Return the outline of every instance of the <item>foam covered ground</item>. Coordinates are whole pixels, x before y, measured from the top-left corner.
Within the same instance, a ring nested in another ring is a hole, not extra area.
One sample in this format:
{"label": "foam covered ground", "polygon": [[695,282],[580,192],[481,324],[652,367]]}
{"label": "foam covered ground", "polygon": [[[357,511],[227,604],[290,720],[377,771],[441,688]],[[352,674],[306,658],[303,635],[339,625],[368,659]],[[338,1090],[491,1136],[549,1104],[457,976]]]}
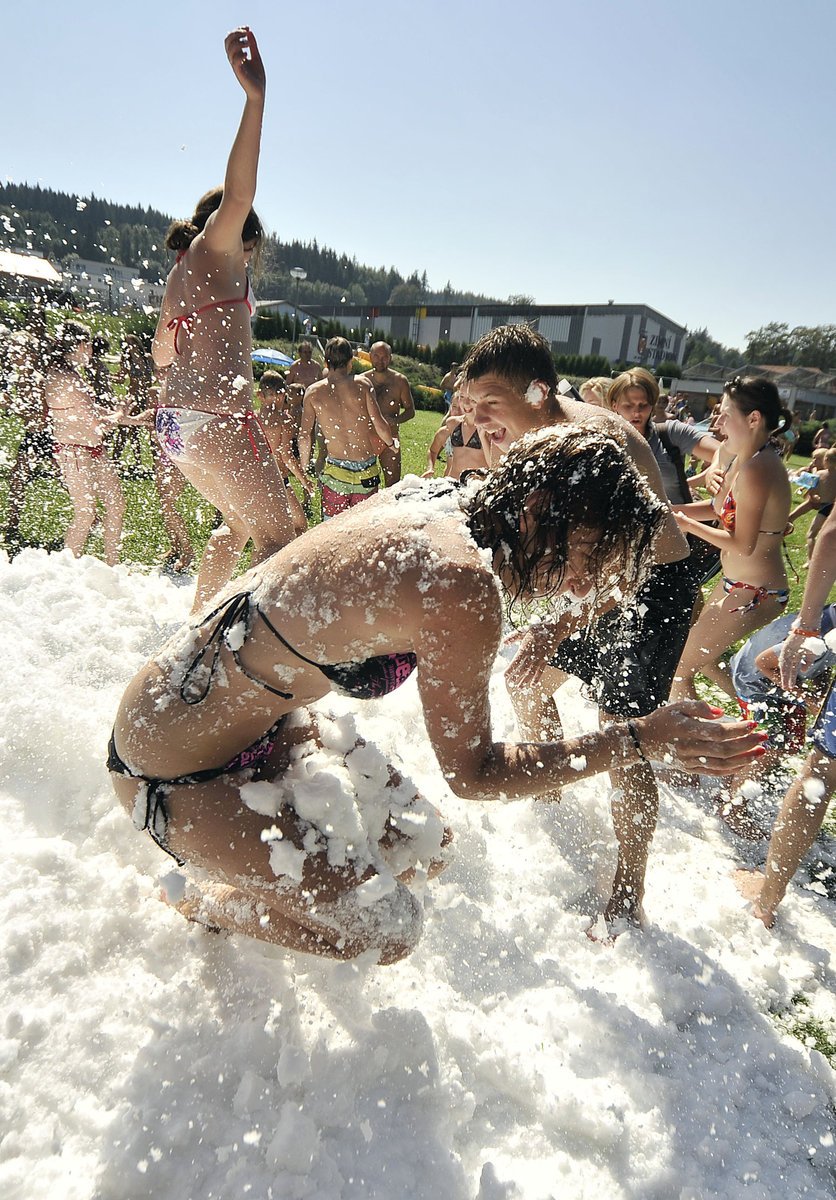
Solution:
{"label": "foam covered ground", "polygon": [[[158,900],[158,877],[172,865],[114,802],[103,762],[117,699],[132,674],[189,606],[191,591],[162,578],[62,554],[25,551],[10,564],[0,559],[0,806],[4,847],[0,870],[0,1194],[7,1200],[205,1200],[252,1197],[262,1200],[548,1200],[688,1200],[833,1196],[835,1074],[819,1051],[788,1036],[776,1018],[803,992],[806,1013],[834,1029],[834,903],[795,882],[772,935],[749,916],[729,877],[741,849],[704,804],[666,788],[648,876],[648,930],[623,934],[611,948],[586,939],[589,906],[606,892],[614,861],[606,776],[580,783],[557,805],[464,803],[449,796],[426,741],[414,680],[385,700],[353,709],[360,731],[387,752],[394,752],[456,831],[456,856],[446,874],[426,888],[424,936],[411,958],[388,968],[321,961],[193,927]],[[496,733],[509,736],[513,723],[498,664],[494,685]],[[589,721],[587,706],[576,696],[569,704],[569,720]],[[349,702],[332,701],[338,720]]]}

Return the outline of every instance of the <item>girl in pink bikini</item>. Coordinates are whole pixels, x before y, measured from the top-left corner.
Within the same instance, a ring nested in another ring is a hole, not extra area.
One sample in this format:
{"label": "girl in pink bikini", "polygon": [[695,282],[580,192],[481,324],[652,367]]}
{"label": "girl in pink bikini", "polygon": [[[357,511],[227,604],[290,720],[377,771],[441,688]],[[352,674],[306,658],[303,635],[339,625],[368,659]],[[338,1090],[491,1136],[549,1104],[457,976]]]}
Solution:
{"label": "girl in pink bikini", "polygon": [[[725,437],[726,445],[735,458],[718,495],[711,501],[673,507],[682,532],[694,534],[720,549],[723,575],[690,633],[679,665],[672,695],[677,699],[696,698],[694,676],[698,671],[731,697],[735,696],[731,680],[722,658],[730,644],[755,632],[781,613],[789,597],[782,547],[791,504],[791,489],[779,448],[771,439],[791,425],[793,415],[783,408],[776,388],[769,380],[756,376],[736,377],[726,384],[717,422],[718,435]],[[720,528],[701,523],[719,519]]]}
{"label": "girl in pink bikini", "polygon": [[194,609],[200,609],[233,574],[245,544],[253,540],[253,565],[277,551],[295,537],[281,473],[253,408],[252,341],[250,320],[255,307],[246,269],[264,234],[253,208],[265,93],[265,72],[254,35],[244,26],[229,34],[224,43],[231,66],[246,95],[244,110],[228,162],[224,185],[202,196],[191,219],[172,223],[165,244],[177,252],[177,261],[169,275],[153,346],[153,359],[164,380],[154,425],[163,451],[200,493],[221,511],[225,522],[211,534],[198,574]]}

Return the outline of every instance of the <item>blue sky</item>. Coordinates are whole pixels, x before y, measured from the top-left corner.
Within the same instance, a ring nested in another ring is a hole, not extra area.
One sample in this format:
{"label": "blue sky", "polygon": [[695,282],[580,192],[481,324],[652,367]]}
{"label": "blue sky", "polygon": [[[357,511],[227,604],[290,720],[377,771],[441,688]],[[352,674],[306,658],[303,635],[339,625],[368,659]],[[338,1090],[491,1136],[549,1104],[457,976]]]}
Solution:
{"label": "blue sky", "polygon": [[834,148],[836,5],[830,0],[701,0],[700,4],[641,0],[456,0],[370,5],[321,0],[315,5],[186,0],[125,5],[48,0],[4,15],[2,178],[189,215],[197,196],[220,180],[244,99],[223,54],[223,36],[240,23],[256,31],[269,77],[257,207],[269,228],[283,238],[313,239],[370,264],[425,270],[434,289],[447,283],[497,296],[527,292],[540,303],[646,303],[691,328],[705,326],[724,343],[743,347],[746,333],[772,319],[807,325],[834,322]]}

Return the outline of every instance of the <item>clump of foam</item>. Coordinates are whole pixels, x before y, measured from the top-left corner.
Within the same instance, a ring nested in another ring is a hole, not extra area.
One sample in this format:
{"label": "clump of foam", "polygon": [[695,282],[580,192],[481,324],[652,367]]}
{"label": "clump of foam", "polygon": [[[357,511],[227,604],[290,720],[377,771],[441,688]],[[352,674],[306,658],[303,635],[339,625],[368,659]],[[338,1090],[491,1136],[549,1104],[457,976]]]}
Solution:
{"label": "clump of foam", "polygon": [[[354,714],[335,715],[317,714],[319,742],[307,741],[292,749],[289,767],[280,780],[247,782],[240,788],[241,799],[251,810],[266,818],[262,837],[270,846],[270,863],[277,876],[300,881],[305,854],[323,853],[331,867],[352,867],[358,877],[372,867],[381,880],[389,880],[388,888],[394,886],[393,876],[438,859],[445,828],[437,811],[418,794],[414,782],[399,772],[389,757],[358,735]],[[270,821],[291,808],[307,830],[302,851],[292,845]]]}
{"label": "clump of foam", "polygon": [[825,784],[821,779],[811,778],[804,781],[802,788],[802,793],[807,804],[816,804],[821,800],[825,792]]}

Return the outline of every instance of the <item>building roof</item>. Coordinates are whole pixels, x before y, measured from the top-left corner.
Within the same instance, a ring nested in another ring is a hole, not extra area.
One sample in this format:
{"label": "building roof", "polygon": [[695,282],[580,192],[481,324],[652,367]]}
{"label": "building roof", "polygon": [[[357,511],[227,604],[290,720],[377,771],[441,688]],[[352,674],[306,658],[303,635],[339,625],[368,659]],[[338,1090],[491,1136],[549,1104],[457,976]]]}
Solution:
{"label": "building roof", "polygon": [[62,275],[54,266],[45,259],[38,256],[7,250],[0,250],[0,274],[26,278],[47,284],[58,285],[62,284]]}
{"label": "building roof", "polygon": [[694,364],[690,364],[682,370],[682,379],[695,379],[711,381],[724,381],[734,374],[742,372],[744,368],[734,368],[724,367],[712,362],[699,362]]}
{"label": "building roof", "polygon": [[700,362],[685,367],[682,373],[682,380],[700,380],[708,382],[723,382],[735,375],[758,375],[768,378],[777,386],[813,389],[832,394],[836,392],[836,373],[823,371],[819,369],[790,365],[744,364],[733,368],[720,366],[715,363]]}
{"label": "building roof", "polygon": [[642,315],[661,320],[671,329],[684,335],[688,330],[647,304],[557,304],[547,305],[520,303],[512,301],[472,303],[468,302],[446,303],[434,301],[418,301],[405,304],[373,304],[348,302],[305,304],[306,311],[318,317],[349,312],[374,313],[379,316],[414,316],[419,308],[425,317],[468,317],[475,313],[481,316],[503,319],[513,316],[537,317],[552,316],[573,316],[580,314],[591,317],[610,315]]}

